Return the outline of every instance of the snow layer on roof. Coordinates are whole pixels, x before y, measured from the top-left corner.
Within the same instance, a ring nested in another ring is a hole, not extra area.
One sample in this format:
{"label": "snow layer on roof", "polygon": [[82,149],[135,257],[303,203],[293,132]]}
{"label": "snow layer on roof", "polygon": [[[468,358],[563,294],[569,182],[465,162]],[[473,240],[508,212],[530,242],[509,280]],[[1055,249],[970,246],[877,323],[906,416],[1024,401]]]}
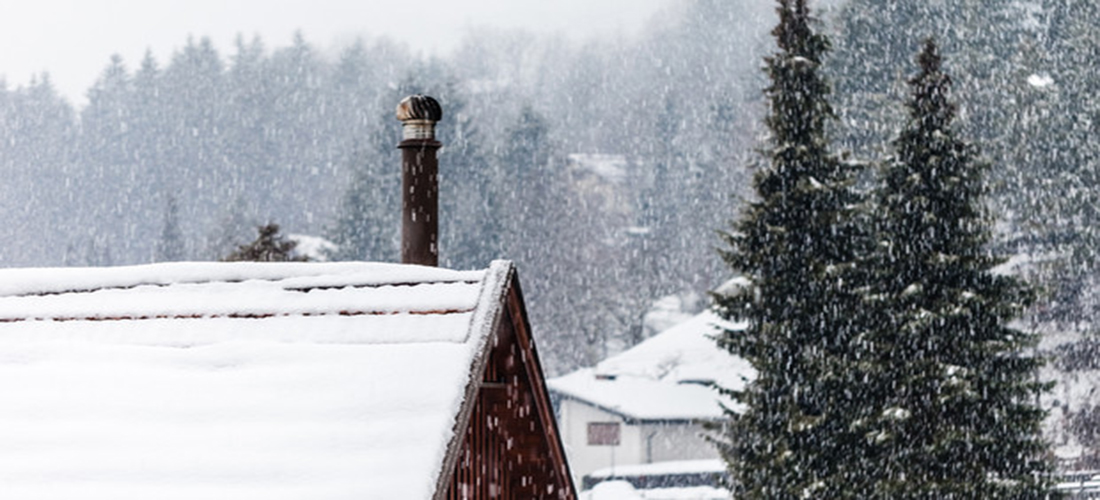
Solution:
{"label": "snow layer on roof", "polygon": [[699,487],[665,488],[636,490],[630,483],[623,481],[605,481],[598,484],[588,491],[582,492],[580,496],[580,500],[724,500],[730,498],[730,491],[722,489],[704,486]]}
{"label": "snow layer on roof", "polygon": [[706,486],[698,486],[696,487],[668,488],[661,488],[645,490],[640,491],[644,500],[726,500],[732,497],[729,490]]}
{"label": "snow layer on roof", "polygon": [[629,350],[600,362],[596,368],[596,374],[606,376],[634,376],[669,382],[717,382],[723,387],[739,389],[744,387],[745,378],[754,375],[749,363],[718,347],[714,339],[724,328],[736,330],[744,328],[744,325],[728,323],[710,311],[699,314],[640,343]]}
{"label": "snow layer on roof", "polygon": [[746,381],[755,375],[748,362],[719,348],[712,337],[725,328],[738,329],[744,326],[726,322],[711,312],[704,312],[687,321],[666,330],[619,354],[599,363],[595,369],[585,369],[548,381],[548,385],[552,390],[628,417],[643,420],[666,419],[714,419],[722,416],[721,403],[737,408],[732,401],[721,397],[716,390],[703,384],[715,382],[724,387],[735,389],[743,388]]}
{"label": "snow layer on roof", "polygon": [[479,281],[485,275],[484,271],[455,271],[429,267],[379,263],[346,262],[338,263],[201,263],[185,262],[138,266],[91,268],[29,268],[0,270],[0,297],[16,295],[43,294],[156,285],[191,283],[257,281],[281,281],[289,287],[406,284],[426,282]]}
{"label": "snow layer on roof", "polygon": [[597,470],[589,474],[588,477],[599,478],[633,476],[668,475],[677,474],[691,474],[708,473],[721,474],[726,472],[728,466],[720,459],[705,459],[701,460],[689,460],[658,462],[646,464],[620,465]]}
{"label": "snow layer on roof", "polygon": [[608,411],[633,419],[652,421],[710,419],[721,417],[722,412],[718,402],[718,394],[714,389],[702,385],[669,383],[642,377],[622,376],[613,380],[596,378],[592,369],[583,369],[547,382],[548,387],[555,392],[587,402]]}
{"label": "snow layer on roof", "polygon": [[8,499],[294,499],[431,498],[474,358],[484,342],[486,311],[498,296],[507,263],[495,263],[490,273],[377,264],[170,264],[107,269],[0,270],[0,489]]}

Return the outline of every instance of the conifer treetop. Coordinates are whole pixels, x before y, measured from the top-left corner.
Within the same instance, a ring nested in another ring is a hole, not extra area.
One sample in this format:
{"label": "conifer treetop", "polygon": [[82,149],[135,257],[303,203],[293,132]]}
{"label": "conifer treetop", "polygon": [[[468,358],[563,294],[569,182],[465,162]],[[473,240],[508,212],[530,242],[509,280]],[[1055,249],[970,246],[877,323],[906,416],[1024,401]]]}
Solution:
{"label": "conifer treetop", "polygon": [[817,64],[821,64],[823,55],[830,49],[830,42],[826,36],[814,32],[811,25],[815,21],[809,11],[806,0],[779,0],[778,12],[780,17],[780,22],[771,32],[775,39],[780,50],[794,57],[804,57]]}
{"label": "conifer treetop", "polygon": [[952,83],[951,79],[942,69],[942,58],[934,38],[929,38],[924,41],[923,48],[917,58],[920,69],[919,73],[909,81],[913,97],[907,105],[913,117],[921,117],[920,127],[930,129],[943,129],[948,128],[955,116],[956,106],[949,101],[949,90]]}

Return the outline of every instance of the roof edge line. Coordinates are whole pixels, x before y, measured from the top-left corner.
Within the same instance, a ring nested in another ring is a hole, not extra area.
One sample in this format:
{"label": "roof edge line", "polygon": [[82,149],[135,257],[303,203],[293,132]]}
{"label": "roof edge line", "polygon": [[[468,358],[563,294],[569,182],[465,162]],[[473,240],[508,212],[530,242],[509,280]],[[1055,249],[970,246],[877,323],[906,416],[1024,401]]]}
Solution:
{"label": "roof edge line", "polygon": [[373,316],[392,316],[409,315],[414,316],[451,315],[471,313],[473,309],[441,309],[437,310],[367,311],[345,310],[321,312],[281,313],[275,312],[211,314],[151,314],[147,315],[135,314],[126,314],[115,316],[68,316],[0,317],[0,323],[41,322],[57,322],[61,323],[85,321],[91,322],[118,321],[182,320],[201,319],[261,319],[303,317],[338,317]]}

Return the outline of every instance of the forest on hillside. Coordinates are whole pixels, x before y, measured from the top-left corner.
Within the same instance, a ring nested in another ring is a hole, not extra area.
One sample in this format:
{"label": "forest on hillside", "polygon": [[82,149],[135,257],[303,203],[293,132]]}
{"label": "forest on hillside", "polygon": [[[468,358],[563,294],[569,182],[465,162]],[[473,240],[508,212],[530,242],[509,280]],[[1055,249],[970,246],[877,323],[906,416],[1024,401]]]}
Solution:
{"label": "forest on hillside", "polygon": [[[256,226],[274,221],[287,233],[323,236],[340,245],[332,258],[397,261],[399,129],[392,110],[403,96],[423,91],[441,101],[442,266],[480,268],[496,257],[516,260],[543,354],[554,374],[587,365],[652,333],[643,318],[657,300],[674,294],[685,313],[708,306],[707,293],[732,277],[717,255],[717,230],[727,229],[750,192],[765,108],[763,59],[775,50],[767,31],[776,23],[772,3],[687,0],[656,17],[638,37],[575,43],[553,36],[489,29],[472,31],[461,46],[445,56],[423,56],[387,39],[365,38],[336,50],[320,49],[302,34],[289,41],[240,38],[233,47],[215,47],[208,39],[185,39],[169,61],[110,59],[79,109],[61,97],[46,73],[28,82],[0,83],[0,195],[0,266],[119,265],[160,261],[219,259],[256,236]],[[1100,109],[1094,98],[1100,75],[1091,61],[1100,50],[1100,7],[1074,0],[911,2],[848,0],[828,3],[819,15],[835,46],[825,62],[838,119],[828,133],[854,160],[877,163],[903,112],[904,83],[922,38],[936,35],[955,81],[960,126],[991,164],[997,249],[1028,257],[1022,269],[1043,292],[1029,321],[1037,327],[1077,334],[1058,367],[1090,367],[1096,299],[1097,144],[1088,140]]]}
{"label": "forest on hillside", "polygon": [[704,293],[723,279],[713,232],[736,213],[730,199],[747,180],[743,166],[751,152],[760,77],[755,70],[762,53],[760,10],[749,13],[710,1],[685,4],[635,40],[595,40],[581,44],[514,31],[475,31],[448,58],[424,57],[386,39],[362,39],[329,54],[301,35],[273,47],[268,40],[239,38],[234,47],[216,47],[207,39],[185,39],[169,61],[110,59],[79,110],[58,95],[48,75],[0,88],[0,165],[4,175],[0,207],[9,222],[0,229],[0,264],[7,266],[118,265],[162,261],[219,259],[255,237],[255,226],[275,221],[285,233],[321,236],[341,245],[331,258],[396,261],[399,220],[399,125],[392,112],[401,97],[420,92],[439,98],[445,113],[440,125],[442,194],[441,264],[453,268],[479,268],[495,258],[516,259],[554,371],[592,363],[612,349],[643,339],[642,317],[658,297],[682,293],[695,310],[705,305]]}

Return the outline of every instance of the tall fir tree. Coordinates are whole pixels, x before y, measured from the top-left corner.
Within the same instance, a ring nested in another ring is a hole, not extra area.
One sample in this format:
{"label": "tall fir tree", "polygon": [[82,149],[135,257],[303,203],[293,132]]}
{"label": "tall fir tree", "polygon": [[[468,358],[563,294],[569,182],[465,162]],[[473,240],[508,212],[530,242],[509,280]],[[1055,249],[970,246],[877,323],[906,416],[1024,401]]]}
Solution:
{"label": "tall fir tree", "polygon": [[1030,290],[1015,278],[993,272],[1002,261],[988,251],[990,221],[982,205],[988,165],[978,160],[976,148],[959,138],[953,127],[956,106],[949,101],[950,78],[941,70],[942,62],[935,43],[928,39],[919,57],[920,73],[910,80],[909,121],[893,144],[896,156],[888,162],[879,196],[882,221],[875,269],[878,274],[869,301],[882,315],[871,337],[878,388],[867,400],[879,406],[862,428],[874,445],[879,465],[870,471],[877,475],[873,498],[1047,498],[1049,464],[1045,460],[1047,448],[1039,432],[1044,413],[1034,403],[1043,386],[1036,379],[1042,360],[1033,355],[1037,334],[1020,331],[1008,325],[1031,300]]}
{"label": "tall fir tree", "polygon": [[44,257],[60,260],[65,246],[92,237],[100,231],[74,216],[79,211],[74,208],[75,190],[67,188],[83,175],[73,161],[78,155],[79,131],[72,106],[59,95],[48,74],[43,73],[32,78],[30,84],[7,92],[6,103],[0,111],[0,168],[4,181],[0,187],[0,209],[4,210],[6,222],[0,230],[0,240],[8,244],[0,252],[0,262],[7,266],[40,264]]}
{"label": "tall fir tree", "polygon": [[183,261],[187,255],[186,242],[180,227],[178,202],[175,197],[170,195],[167,198],[161,234],[155,249],[155,262],[164,262]]}
{"label": "tall fir tree", "polygon": [[806,0],[778,0],[779,25],[773,31],[779,51],[765,62],[771,84],[765,92],[771,107],[766,122],[771,132],[768,144],[761,149],[767,164],[756,174],[754,185],[758,199],[749,204],[732,231],[724,236],[730,248],[723,255],[730,267],[751,283],[748,292],[716,296],[717,310],[726,318],[746,321],[746,330],[725,332],[718,343],[751,363],[758,374],[743,391],[728,391],[740,404],[742,412],[727,411],[731,423],[723,451],[741,498],[859,498],[864,488],[859,473],[866,464],[865,437],[851,430],[866,411],[860,400],[861,325],[858,288],[862,282],[856,262],[866,257],[868,239],[861,219],[863,198],[854,186],[860,165],[842,161],[829,151],[825,129],[835,116],[827,99],[830,89],[820,69],[831,44],[825,35],[816,33]]}
{"label": "tall fir tree", "polygon": [[102,178],[94,180],[104,185],[119,186],[119,180],[111,176],[122,178],[127,172],[122,172],[132,160],[132,135],[131,122],[132,80],[119,54],[114,54],[96,82],[87,93],[88,103],[81,112],[81,123],[84,149],[83,154],[87,161],[92,162]]}
{"label": "tall fir tree", "polygon": [[138,199],[147,187],[139,184],[141,173],[137,160],[137,136],[134,128],[134,88],[133,80],[119,55],[115,54],[87,94],[88,103],[80,112],[80,161],[82,165],[74,181],[83,186],[100,186],[95,190],[81,190],[77,194],[83,206],[81,212],[103,222],[103,226],[97,229],[97,238],[115,242],[113,250],[125,255],[132,248],[140,248],[144,258],[154,254],[152,238],[142,236],[156,232],[158,220],[154,215],[158,210],[157,204]]}
{"label": "tall fir tree", "polygon": [[[225,75],[226,91],[222,98],[226,108],[225,125],[226,144],[233,145],[225,152],[226,160],[220,174],[220,184],[214,187],[217,193],[212,195],[223,202],[221,208],[244,196],[262,206],[281,206],[272,199],[279,183],[288,177],[284,171],[277,167],[281,152],[272,119],[274,95],[273,86],[278,74],[268,59],[264,43],[258,35],[247,42],[238,34],[228,70]],[[249,225],[250,233],[254,225]]]}

